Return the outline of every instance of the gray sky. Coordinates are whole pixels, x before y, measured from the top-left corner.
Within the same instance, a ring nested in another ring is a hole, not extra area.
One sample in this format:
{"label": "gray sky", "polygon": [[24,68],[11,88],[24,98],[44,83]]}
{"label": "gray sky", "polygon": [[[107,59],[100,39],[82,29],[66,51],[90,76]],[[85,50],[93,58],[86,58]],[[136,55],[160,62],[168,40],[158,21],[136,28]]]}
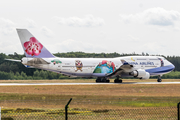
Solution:
{"label": "gray sky", "polygon": [[51,53],[64,52],[78,51],[89,52],[94,52],[98,53],[102,52],[109,53],[113,52],[122,53],[134,53],[132,52],[140,53],[145,52],[152,54],[174,55],[179,56],[180,30],[180,1],[176,0],[104,0],[66,0],[62,1],[58,0],[5,0],[7,1],[0,0],[0,52],[3,53],[10,54],[16,52],[22,54],[23,52],[18,36],[15,29],[20,28],[28,29]]}

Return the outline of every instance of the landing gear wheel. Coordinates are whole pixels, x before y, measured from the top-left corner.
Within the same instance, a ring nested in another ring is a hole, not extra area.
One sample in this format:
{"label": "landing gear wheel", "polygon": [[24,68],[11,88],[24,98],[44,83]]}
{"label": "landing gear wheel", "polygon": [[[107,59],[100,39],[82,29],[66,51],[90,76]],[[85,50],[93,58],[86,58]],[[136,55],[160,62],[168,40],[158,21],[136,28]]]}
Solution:
{"label": "landing gear wheel", "polygon": [[96,79],[96,83],[99,83],[100,81]]}
{"label": "landing gear wheel", "polygon": [[105,78],[97,78],[96,81],[96,83],[109,83],[111,81],[109,79]]}
{"label": "landing gear wheel", "polygon": [[110,81],[111,80],[106,80],[106,83],[109,83]]}
{"label": "landing gear wheel", "polygon": [[107,83],[109,83],[111,81],[107,78],[102,78],[102,82]]}
{"label": "landing gear wheel", "polygon": [[122,83],[122,80],[116,79],[115,78],[114,83]]}
{"label": "landing gear wheel", "polygon": [[161,76],[159,74],[157,81],[158,82],[162,82]]}
{"label": "landing gear wheel", "polygon": [[157,82],[162,82],[162,80],[160,79],[158,79]]}
{"label": "landing gear wheel", "polygon": [[96,83],[100,83],[101,82],[101,78],[97,78],[96,81]]}

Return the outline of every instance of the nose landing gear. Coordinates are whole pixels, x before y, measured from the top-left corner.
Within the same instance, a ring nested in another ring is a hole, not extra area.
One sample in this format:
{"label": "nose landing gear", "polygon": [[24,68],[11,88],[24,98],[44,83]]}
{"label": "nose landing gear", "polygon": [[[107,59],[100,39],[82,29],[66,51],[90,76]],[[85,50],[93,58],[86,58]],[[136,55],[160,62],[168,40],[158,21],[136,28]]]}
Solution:
{"label": "nose landing gear", "polygon": [[162,82],[161,76],[159,74],[157,81],[158,82]]}

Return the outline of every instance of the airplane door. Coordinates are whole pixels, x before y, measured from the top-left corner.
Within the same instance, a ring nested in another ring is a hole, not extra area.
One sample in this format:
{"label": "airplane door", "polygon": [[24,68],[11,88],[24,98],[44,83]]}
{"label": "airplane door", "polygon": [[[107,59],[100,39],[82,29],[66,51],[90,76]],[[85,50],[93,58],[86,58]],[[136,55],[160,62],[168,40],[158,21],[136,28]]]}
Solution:
{"label": "airplane door", "polygon": [[161,67],[164,66],[164,60],[163,62],[162,58],[158,58],[160,61],[160,65]]}
{"label": "airplane door", "polygon": [[50,64],[49,65],[49,69],[56,70],[56,65],[52,63]]}
{"label": "airplane door", "polygon": [[62,68],[61,64],[59,64],[58,63],[57,70],[61,70]]}

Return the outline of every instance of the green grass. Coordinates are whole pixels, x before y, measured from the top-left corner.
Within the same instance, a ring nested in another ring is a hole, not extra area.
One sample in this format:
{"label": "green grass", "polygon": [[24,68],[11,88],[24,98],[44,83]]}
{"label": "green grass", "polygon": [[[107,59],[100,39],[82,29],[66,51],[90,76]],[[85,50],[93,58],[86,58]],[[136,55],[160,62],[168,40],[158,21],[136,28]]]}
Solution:
{"label": "green grass", "polygon": [[173,107],[177,106],[177,103],[176,102],[172,103],[174,102],[161,102],[159,103],[158,101],[158,103],[147,101],[128,101],[124,102],[120,102],[116,103],[120,106],[133,107]]}
{"label": "green grass", "polygon": [[43,105],[49,105],[53,106],[60,105],[65,106],[69,99],[72,98],[73,98],[71,104],[69,105],[73,105],[73,106],[78,108],[82,106],[91,105],[101,105],[107,106],[105,105],[112,106],[112,109],[115,104],[115,106],[130,107],[172,107],[176,106],[180,99],[180,97],[136,97],[138,96],[130,97],[124,96],[120,97],[116,96],[110,98],[106,96],[84,95],[75,95],[77,96],[69,95],[43,95],[27,94],[23,94],[1,93],[0,96],[0,105],[3,105],[4,103],[8,104],[14,104],[18,103],[17,107],[18,109],[18,105],[22,105],[20,103],[24,104],[26,103],[31,109],[31,104],[37,104],[43,107]]}
{"label": "green grass", "polygon": [[[99,110],[83,109],[75,109],[69,108],[68,113],[68,118],[72,120],[76,119],[81,120],[91,119],[102,120],[118,120],[120,119],[125,120],[144,119],[152,120],[157,119],[167,119],[176,120],[177,118],[177,113],[176,115],[177,109],[176,107],[172,107],[170,108],[158,108],[138,109],[130,109],[110,110],[106,110],[108,109],[103,110]],[[5,119],[9,118],[9,120],[13,119],[14,120],[22,120],[26,119],[27,120],[46,119],[57,120],[55,119],[61,120],[65,119],[65,113],[64,109],[57,109],[55,110],[51,109],[47,110],[39,109],[2,109],[2,120]]]}
{"label": "green grass", "polygon": [[[133,96],[129,97],[125,96],[121,97],[116,96],[116,97],[107,98],[106,96],[92,96],[78,95],[74,96],[56,95],[44,95],[24,94],[20,94],[4,93],[0,94],[1,98],[0,105],[4,105],[4,103],[9,104],[17,104],[17,107],[13,108],[2,108],[2,120],[7,118],[15,120],[25,120],[46,119],[57,120],[55,119],[64,120],[65,117],[64,112],[64,108],[70,98],[73,97],[73,99],[69,106],[69,116],[68,114],[69,119],[73,119],[84,120],[88,119],[113,120],[117,120],[121,119],[125,120],[142,119],[147,119],[151,120],[158,119],[177,119],[177,104],[180,99],[180,97],[141,97]],[[56,108],[43,108],[44,105],[53,105],[55,106],[59,105],[63,106]],[[26,108],[23,108],[20,106],[24,103],[30,106]],[[94,105],[96,107],[93,109],[88,109],[89,104],[90,106]],[[35,108],[31,107],[35,104],[38,104],[39,106]],[[111,106],[111,109],[106,109],[106,106]],[[99,106],[104,106],[104,108],[99,109]],[[113,108],[118,106],[119,110]]]}

